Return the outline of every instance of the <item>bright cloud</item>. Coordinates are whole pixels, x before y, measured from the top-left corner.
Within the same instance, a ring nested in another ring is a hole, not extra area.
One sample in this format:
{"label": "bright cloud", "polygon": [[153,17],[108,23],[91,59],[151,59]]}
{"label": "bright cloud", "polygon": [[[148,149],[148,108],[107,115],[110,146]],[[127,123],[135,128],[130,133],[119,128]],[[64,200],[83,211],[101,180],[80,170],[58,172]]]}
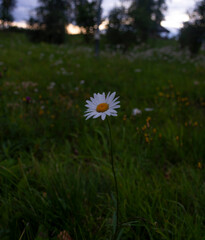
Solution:
{"label": "bright cloud", "polygon": [[188,17],[187,11],[189,11],[193,9],[195,5],[196,1],[194,0],[169,0],[167,1],[168,9],[165,15],[165,20],[161,22],[161,24],[162,26],[167,28],[171,31],[174,29],[178,29],[182,27],[184,22],[189,20],[189,15]]}
{"label": "bright cloud", "polygon": [[163,27],[168,28],[175,28],[179,29],[179,28],[183,27],[183,22],[185,22],[189,20],[189,18],[188,14],[186,14],[180,13],[182,14],[171,15],[167,16],[165,21],[162,21],[161,24]]}

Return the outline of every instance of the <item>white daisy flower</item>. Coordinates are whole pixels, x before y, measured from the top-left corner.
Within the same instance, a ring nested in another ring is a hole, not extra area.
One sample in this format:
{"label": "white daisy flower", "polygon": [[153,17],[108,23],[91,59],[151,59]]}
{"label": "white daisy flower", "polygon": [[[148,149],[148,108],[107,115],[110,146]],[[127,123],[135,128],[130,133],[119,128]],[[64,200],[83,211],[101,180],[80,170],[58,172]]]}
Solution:
{"label": "white daisy flower", "polygon": [[111,116],[117,116],[117,112],[115,109],[120,107],[120,105],[117,105],[121,102],[116,100],[120,97],[115,97],[116,92],[113,92],[111,95],[110,92],[107,95],[107,97],[105,97],[105,93],[99,94],[101,93],[94,94],[94,97],[91,97],[90,100],[85,101],[88,103],[85,105],[88,109],[85,112],[85,114],[86,120],[92,117],[95,118],[101,117],[102,120],[105,120],[106,116],[106,115]]}

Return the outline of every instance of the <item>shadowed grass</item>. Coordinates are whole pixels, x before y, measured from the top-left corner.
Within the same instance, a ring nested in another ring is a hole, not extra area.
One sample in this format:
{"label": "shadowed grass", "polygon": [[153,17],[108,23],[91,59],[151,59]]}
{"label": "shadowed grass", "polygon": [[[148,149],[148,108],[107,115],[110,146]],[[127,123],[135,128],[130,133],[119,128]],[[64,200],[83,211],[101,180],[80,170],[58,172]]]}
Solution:
{"label": "shadowed grass", "polygon": [[[56,239],[61,231],[66,230],[73,239],[97,240],[110,239],[112,232],[112,219],[114,211],[114,184],[109,157],[108,129],[106,123],[98,119],[85,121],[83,116],[85,101],[95,92],[116,91],[120,97],[121,105],[118,118],[110,118],[112,127],[114,154],[119,190],[120,208],[121,240],[131,239],[203,240],[205,229],[204,224],[205,198],[204,177],[205,138],[204,123],[205,91],[204,78],[205,74],[203,61],[173,58],[169,52],[164,54],[171,57],[164,59],[164,55],[142,58],[132,57],[139,52],[123,54],[103,51],[99,60],[95,59],[91,48],[81,45],[68,44],[61,46],[48,45],[43,43],[36,45],[30,44],[22,34],[0,34],[0,70],[1,74],[0,83],[0,133],[0,239],[37,239]],[[131,111],[135,108],[142,109],[142,114],[133,116]],[[148,113],[144,108],[154,108]]]}

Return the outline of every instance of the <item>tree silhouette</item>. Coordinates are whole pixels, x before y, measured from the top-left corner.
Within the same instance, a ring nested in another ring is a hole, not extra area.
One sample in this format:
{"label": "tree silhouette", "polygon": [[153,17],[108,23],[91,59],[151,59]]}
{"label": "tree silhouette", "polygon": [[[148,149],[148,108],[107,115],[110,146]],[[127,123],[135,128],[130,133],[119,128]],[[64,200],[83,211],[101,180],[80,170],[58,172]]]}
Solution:
{"label": "tree silhouette", "polygon": [[1,18],[3,29],[7,23],[8,24],[13,21],[13,18],[12,11],[16,6],[16,0],[0,0],[0,20]]}
{"label": "tree silhouette", "polygon": [[[96,0],[91,1],[87,0],[79,0],[77,1],[76,2],[76,13],[75,11],[76,17],[76,22],[78,26],[83,27],[84,31],[85,40],[88,42],[90,42],[93,38],[94,33],[97,27],[97,22],[98,8],[98,4],[97,6],[98,1]],[[101,13],[100,14],[101,16]]]}
{"label": "tree silhouette", "polygon": [[107,30],[106,35],[108,41],[111,45],[120,46],[125,52],[130,46],[130,45],[136,42],[136,35],[132,25],[131,24],[131,20],[132,20],[127,13],[126,8],[122,6],[120,7],[116,7],[110,11],[109,16],[109,21]]}
{"label": "tree silhouette", "polygon": [[184,23],[184,25],[180,32],[179,38],[179,42],[180,42],[182,48],[188,47],[192,55],[192,56],[196,55],[199,51],[202,44],[205,39],[205,0],[204,0],[197,2],[195,7],[193,11],[189,14],[190,18],[190,21]]}
{"label": "tree silhouette", "polygon": [[156,35],[159,33],[160,23],[164,18],[164,13],[167,8],[166,5],[165,0],[133,0],[131,5],[129,9],[129,15],[132,19],[132,24],[134,28],[137,32],[138,38],[143,42],[147,40],[150,35]]}
{"label": "tree silhouette", "polygon": [[66,33],[65,28],[69,20],[69,9],[71,9],[71,1],[67,0],[39,0],[40,6],[36,8],[35,13],[36,11],[36,17],[31,17],[29,20],[29,24],[35,31],[32,32],[32,39],[35,40],[43,40],[51,43],[55,43],[59,44],[64,42]]}

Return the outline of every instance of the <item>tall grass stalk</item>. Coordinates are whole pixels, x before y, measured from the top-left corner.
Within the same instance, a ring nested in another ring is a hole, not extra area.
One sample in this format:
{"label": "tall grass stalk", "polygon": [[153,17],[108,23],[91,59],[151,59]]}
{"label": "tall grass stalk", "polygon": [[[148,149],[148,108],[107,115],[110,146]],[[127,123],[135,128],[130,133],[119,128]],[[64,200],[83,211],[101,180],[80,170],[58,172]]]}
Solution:
{"label": "tall grass stalk", "polygon": [[110,158],[111,162],[112,170],[113,175],[115,184],[116,200],[116,226],[113,237],[112,238],[112,239],[116,239],[118,231],[119,223],[119,196],[117,180],[116,175],[114,163],[113,152],[112,134],[111,130],[111,126],[110,122],[108,118],[106,118],[107,120],[108,127],[109,131],[110,145]]}

